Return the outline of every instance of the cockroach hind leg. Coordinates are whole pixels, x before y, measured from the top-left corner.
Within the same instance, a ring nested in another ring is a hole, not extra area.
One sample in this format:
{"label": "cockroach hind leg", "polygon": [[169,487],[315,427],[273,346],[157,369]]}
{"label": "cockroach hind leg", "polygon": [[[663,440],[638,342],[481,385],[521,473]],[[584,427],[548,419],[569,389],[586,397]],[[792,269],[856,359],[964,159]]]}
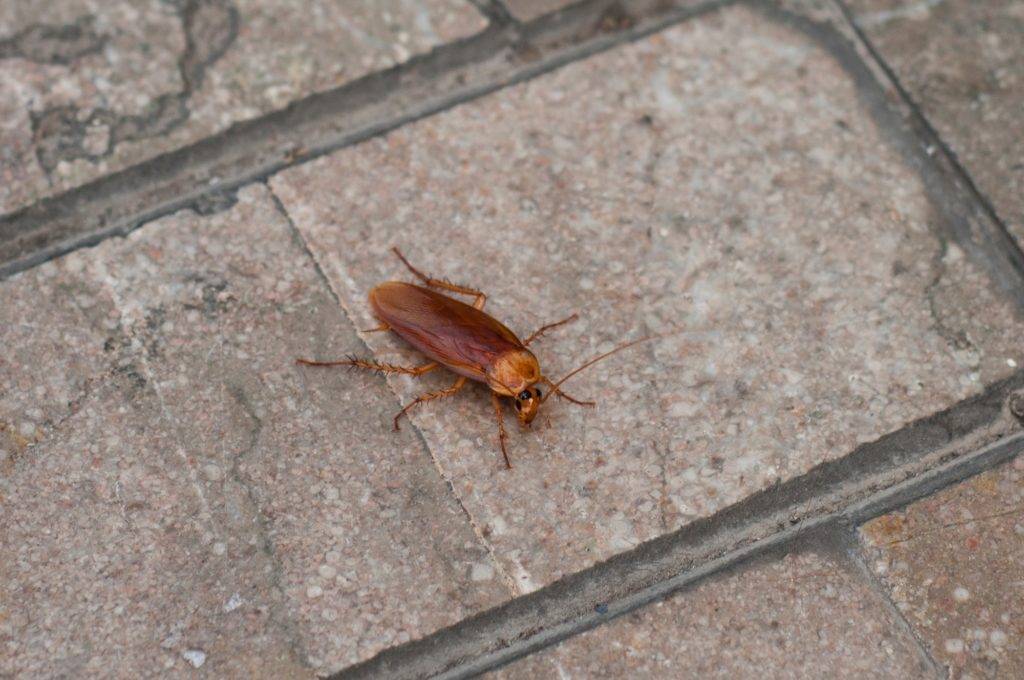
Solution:
{"label": "cockroach hind leg", "polygon": [[365,333],[384,332],[392,329],[388,324],[382,322],[381,324],[376,327],[367,329],[360,329],[360,332]]}
{"label": "cockroach hind leg", "polygon": [[485,303],[487,298],[486,294],[476,289],[466,286],[458,285],[444,279],[427,275],[412,265],[404,256],[396,246],[391,249],[401,261],[410,271],[415,276],[428,286],[457,293],[475,297],[473,306],[478,309],[483,309]]}
{"label": "cockroach hind leg", "polygon": [[337,366],[344,366],[352,368],[360,368],[377,372],[383,374],[401,374],[418,376],[433,370],[439,365],[434,361],[420,366],[408,367],[389,364],[370,359],[361,359],[350,356],[342,360],[320,361],[298,358],[296,362],[303,365],[324,367]]}
{"label": "cockroach hind leg", "polygon": [[411,409],[419,404],[429,401],[453,395],[459,392],[466,384],[468,378],[460,377],[449,387],[444,389],[426,393],[418,397],[404,407],[394,418],[393,424],[395,432],[400,430],[399,421],[402,416],[406,414]]}

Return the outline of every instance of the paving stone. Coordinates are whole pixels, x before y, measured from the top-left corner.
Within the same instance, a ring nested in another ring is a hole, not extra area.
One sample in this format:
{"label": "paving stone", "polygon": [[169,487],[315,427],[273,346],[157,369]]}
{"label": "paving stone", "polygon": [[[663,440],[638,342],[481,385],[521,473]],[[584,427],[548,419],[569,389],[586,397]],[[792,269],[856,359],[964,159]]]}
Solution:
{"label": "paving stone", "polygon": [[1024,57],[1024,5],[1018,0],[948,0],[943,2],[907,0],[850,0],[855,19],[942,138],[948,144],[1021,244],[1024,244],[1024,160],[1024,72],[1020,66]]}
{"label": "paving stone", "polygon": [[930,678],[928,661],[920,654],[910,636],[900,631],[882,600],[862,579],[830,556],[808,552],[762,562],[704,582],[665,601],[644,608],[487,675],[494,680],[516,680],[523,678],[646,678],[686,677],[743,678],[761,677],[778,678]]}
{"label": "paving stone", "polygon": [[338,86],[484,28],[484,18],[468,1],[448,0],[409,3],[402,0],[292,3],[279,0],[162,0],[93,2],[88,0],[52,0],[29,3],[4,3],[0,8],[0,116],[0,212],[6,212],[226,129],[231,124],[282,108],[301,97]]}
{"label": "paving stone", "polygon": [[76,253],[13,277],[2,284],[2,303],[0,307],[0,342],[5,350],[0,355],[0,452],[0,469],[11,463],[30,446],[43,441],[53,429],[73,413],[106,373],[118,366],[126,370],[128,362],[120,362],[118,349],[122,346],[119,315],[108,292],[95,281],[91,281],[81,273],[89,256]]}
{"label": "paving stone", "polygon": [[934,658],[949,668],[951,677],[975,678],[988,677],[1005,678],[1024,677],[1024,583],[1021,579],[1021,565],[1024,560],[1024,457],[912,504],[903,511],[882,516],[862,526],[860,533],[870,564],[905,617],[910,621]]}
{"label": "paving stone", "polygon": [[[936,218],[917,176],[883,140],[839,64],[807,38],[746,8],[730,8],[564,68],[278,175],[270,180],[359,329],[374,326],[365,295],[381,280],[411,278],[388,250],[398,245],[421,269],[487,290],[488,310],[522,335],[577,310],[582,319],[535,344],[543,369],[556,378],[613,343],[650,333],[666,334],[574,377],[565,387],[600,404],[590,411],[552,399],[528,432],[511,424],[512,472],[502,470],[493,414],[484,388],[419,407],[412,415],[448,479],[521,591],[528,591],[723,507],[978,391],[1024,360],[1011,306],[991,293],[989,282],[957,246],[940,242],[929,227]],[[448,376],[431,374],[391,379],[404,398],[448,384]],[[388,360],[418,361],[396,338],[380,333],[365,336],[376,353]]]}
{"label": "paving stone", "polygon": [[[103,287],[117,310],[130,370],[112,370],[100,383],[107,387],[99,407],[83,406],[38,447],[28,448],[14,462],[2,496],[19,514],[0,539],[19,556],[4,571],[15,605],[5,640],[15,670],[89,671],[106,664],[127,677],[156,658],[184,672],[199,662],[214,675],[280,674],[336,670],[396,643],[423,635],[508,598],[509,590],[423,446],[412,432],[392,435],[387,417],[368,418],[364,406],[383,414],[398,408],[396,398],[380,378],[327,372],[313,375],[293,363],[298,354],[358,351],[359,341],[264,186],[245,188],[232,209],[206,218],[184,211],[81,254],[86,279]],[[101,541],[118,568],[104,570],[84,558]],[[85,571],[72,578],[65,570],[42,567],[46,559]],[[131,534],[132,521],[154,526],[144,537]],[[123,637],[120,659],[102,652]],[[146,592],[145,609],[124,593]],[[58,532],[50,529],[56,512],[67,514]],[[47,662],[56,648],[74,656]],[[88,449],[98,439],[103,450]]]}
{"label": "paving stone", "polygon": [[265,582],[266,559],[258,554],[228,554],[216,547],[233,538],[222,535],[196,493],[175,431],[169,427],[154,385],[135,374],[117,373],[103,381],[49,439],[27,451],[0,475],[0,625],[0,674],[16,677],[141,677],[156,674],[181,674],[192,668],[185,654],[202,652],[204,670],[215,676],[245,676],[256,670],[285,677],[302,677],[301,667],[294,661],[286,631],[270,624],[271,611],[280,606],[280,595]]}

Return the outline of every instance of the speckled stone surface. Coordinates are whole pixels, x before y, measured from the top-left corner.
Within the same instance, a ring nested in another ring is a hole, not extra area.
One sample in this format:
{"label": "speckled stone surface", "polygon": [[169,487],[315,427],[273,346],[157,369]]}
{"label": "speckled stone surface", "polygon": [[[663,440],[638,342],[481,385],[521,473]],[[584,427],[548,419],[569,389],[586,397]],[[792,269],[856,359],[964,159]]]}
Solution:
{"label": "speckled stone surface", "polygon": [[[242,189],[237,206],[206,218],[185,211],[1,284],[24,300],[45,287],[95,291],[92,306],[78,295],[62,323],[80,324],[81,307],[109,322],[82,340],[83,363],[99,352],[111,357],[69,372],[96,375],[91,391],[66,407],[67,386],[47,387],[31,407],[42,412],[39,443],[24,442],[2,465],[0,559],[3,582],[0,670],[32,675],[71,674],[137,676],[154,668],[187,672],[198,664],[212,675],[275,677],[337,670],[389,646],[425,634],[508,598],[510,591],[414,432],[391,433],[389,415],[399,403],[380,377],[298,368],[295,355],[359,352],[360,342],[264,186]],[[9,381],[32,383],[59,366],[62,337],[47,330],[30,336],[14,325],[12,339],[36,348],[37,366],[21,366]],[[35,422],[14,400],[4,400],[5,421],[19,424]]]}
{"label": "speckled stone surface", "polygon": [[1024,457],[910,505],[905,511],[882,516],[862,526],[860,533],[870,565],[936,660],[948,668],[953,678],[1024,678],[1024,584],[1021,566],[1024,562]]}
{"label": "speckled stone surface", "polygon": [[185,452],[153,386],[138,373],[118,372],[106,378],[45,441],[24,451],[0,476],[0,635],[0,674],[11,677],[140,677],[160,674],[183,675],[202,659],[201,670],[215,676],[309,677],[296,659],[288,629],[273,622],[283,598],[270,584],[271,563],[248,542],[253,534],[222,524],[223,514],[202,501]]}
{"label": "speckled stone surface", "polygon": [[809,552],[766,561],[706,581],[663,602],[653,604],[485,676],[492,680],[623,678],[929,678],[928,665],[908,634],[900,633],[883,601],[860,577],[828,556]]}
{"label": "speckled stone surface", "polygon": [[5,212],[221,131],[233,123],[285,107],[289,102],[393,65],[446,42],[475,33],[485,27],[484,19],[471,3],[460,0],[432,0],[416,3],[393,0],[354,0],[293,3],[282,0],[142,0],[49,0],[29,3],[9,2],[0,4],[0,212]]}
{"label": "speckled stone surface", "polygon": [[44,441],[64,420],[75,412],[108,372],[122,364],[113,344],[107,344],[108,338],[117,334],[120,318],[109,292],[82,272],[89,257],[81,253],[74,253],[62,259],[13,277],[0,285],[3,291],[0,306],[0,342],[4,348],[0,361],[0,469],[12,464],[28,446]]}
{"label": "speckled stone surface", "polygon": [[942,2],[911,0],[849,0],[856,20],[928,119],[963,164],[982,193],[992,201],[997,213],[1024,246],[1024,115],[1024,17],[1024,4],[1017,0],[947,0]]}
{"label": "speckled stone surface", "polygon": [[[744,8],[731,8],[578,63],[284,173],[270,180],[359,329],[374,326],[365,295],[379,281],[411,278],[388,250],[397,245],[422,269],[489,292],[488,310],[522,335],[577,310],[582,319],[536,342],[542,368],[555,377],[621,340],[652,333],[665,336],[618,355],[566,383],[571,393],[600,402],[594,411],[551,400],[528,432],[510,423],[513,472],[502,470],[492,409],[482,387],[420,407],[413,415],[444,473],[522,593],[714,511],[976,392],[1022,362],[1021,326],[959,247],[942,244],[928,227],[934,216],[917,176],[887,147],[840,66],[805,37]],[[365,337],[380,358],[417,362],[397,339],[379,332]],[[449,384],[450,376],[392,379],[404,399]],[[367,407],[365,418],[384,417]]]}

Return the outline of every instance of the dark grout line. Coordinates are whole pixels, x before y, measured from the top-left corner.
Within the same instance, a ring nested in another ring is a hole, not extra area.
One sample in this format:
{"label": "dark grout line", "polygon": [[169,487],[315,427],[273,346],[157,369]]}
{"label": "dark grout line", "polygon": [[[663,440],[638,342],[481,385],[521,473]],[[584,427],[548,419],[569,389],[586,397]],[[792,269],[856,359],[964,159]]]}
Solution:
{"label": "dark grout line", "polygon": [[277,172],[551,70],[740,0],[635,0],[627,5],[613,0],[587,0],[527,23],[492,24],[476,36],[446,44],[397,66],[291,103],[287,108],[230,126],[227,130],[0,217],[0,279],[81,247],[91,246],[111,236],[125,235],[147,221],[205,201],[206,197],[230,194],[246,183],[264,180]]}
{"label": "dark grout line", "polygon": [[832,0],[869,57],[888,81],[903,105],[907,124],[920,143],[914,151],[921,166],[933,169],[945,177],[946,188],[933,202],[940,204],[949,202],[960,204],[952,212],[952,228],[954,239],[968,251],[982,254],[989,272],[1000,286],[1016,303],[1018,311],[1024,313],[1024,253],[991,202],[979,189],[970,174],[960,162],[950,146],[943,140],[914,99],[902,84],[895,72],[856,21],[853,13],[843,0]]}
{"label": "dark grout line", "polygon": [[932,672],[936,680],[946,680],[947,674],[945,667],[934,658],[928,647],[917,631],[892,599],[889,592],[869,567],[863,554],[863,549],[856,535],[857,528],[853,526],[841,526],[835,533],[837,550],[847,563],[854,575],[867,585],[878,597],[883,604],[889,616],[895,623],[896,629],[912,643],[923,664]]}
{"label": "dark grout line", "polygon": [[1009,412],[1007,402],[1024,389],[1023,370],[978,395],[863,446],[848,455],[820,465],[800,477],[763,490],[726,509],[610,559],[419,640],[386,650],[372,658],[328,677],[339,680],[361,678],[463,678],[487,671],[601,624],[668,595],[696,581],[772,550],[779,550],[837,523],[855,524],[898,507],[1014,457],[1024,449],[1024,436],[1019,423]]}

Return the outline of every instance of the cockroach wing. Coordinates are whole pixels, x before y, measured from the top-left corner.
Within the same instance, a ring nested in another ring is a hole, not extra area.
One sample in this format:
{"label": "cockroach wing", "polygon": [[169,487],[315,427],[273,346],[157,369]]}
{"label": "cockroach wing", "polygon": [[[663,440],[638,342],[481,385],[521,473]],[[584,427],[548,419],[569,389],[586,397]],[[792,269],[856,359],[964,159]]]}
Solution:
{"label": "cockroach wing", "polygon": [[400,282],[386,282],[374,288],[369,295],[369,301],[378,319],[420,352],[457,373],[478,381],[485,381],[487,371],[498,356],[510,350],[521,350],[523,345],[513,332],[488,314],[458,300],[421,286]]}

